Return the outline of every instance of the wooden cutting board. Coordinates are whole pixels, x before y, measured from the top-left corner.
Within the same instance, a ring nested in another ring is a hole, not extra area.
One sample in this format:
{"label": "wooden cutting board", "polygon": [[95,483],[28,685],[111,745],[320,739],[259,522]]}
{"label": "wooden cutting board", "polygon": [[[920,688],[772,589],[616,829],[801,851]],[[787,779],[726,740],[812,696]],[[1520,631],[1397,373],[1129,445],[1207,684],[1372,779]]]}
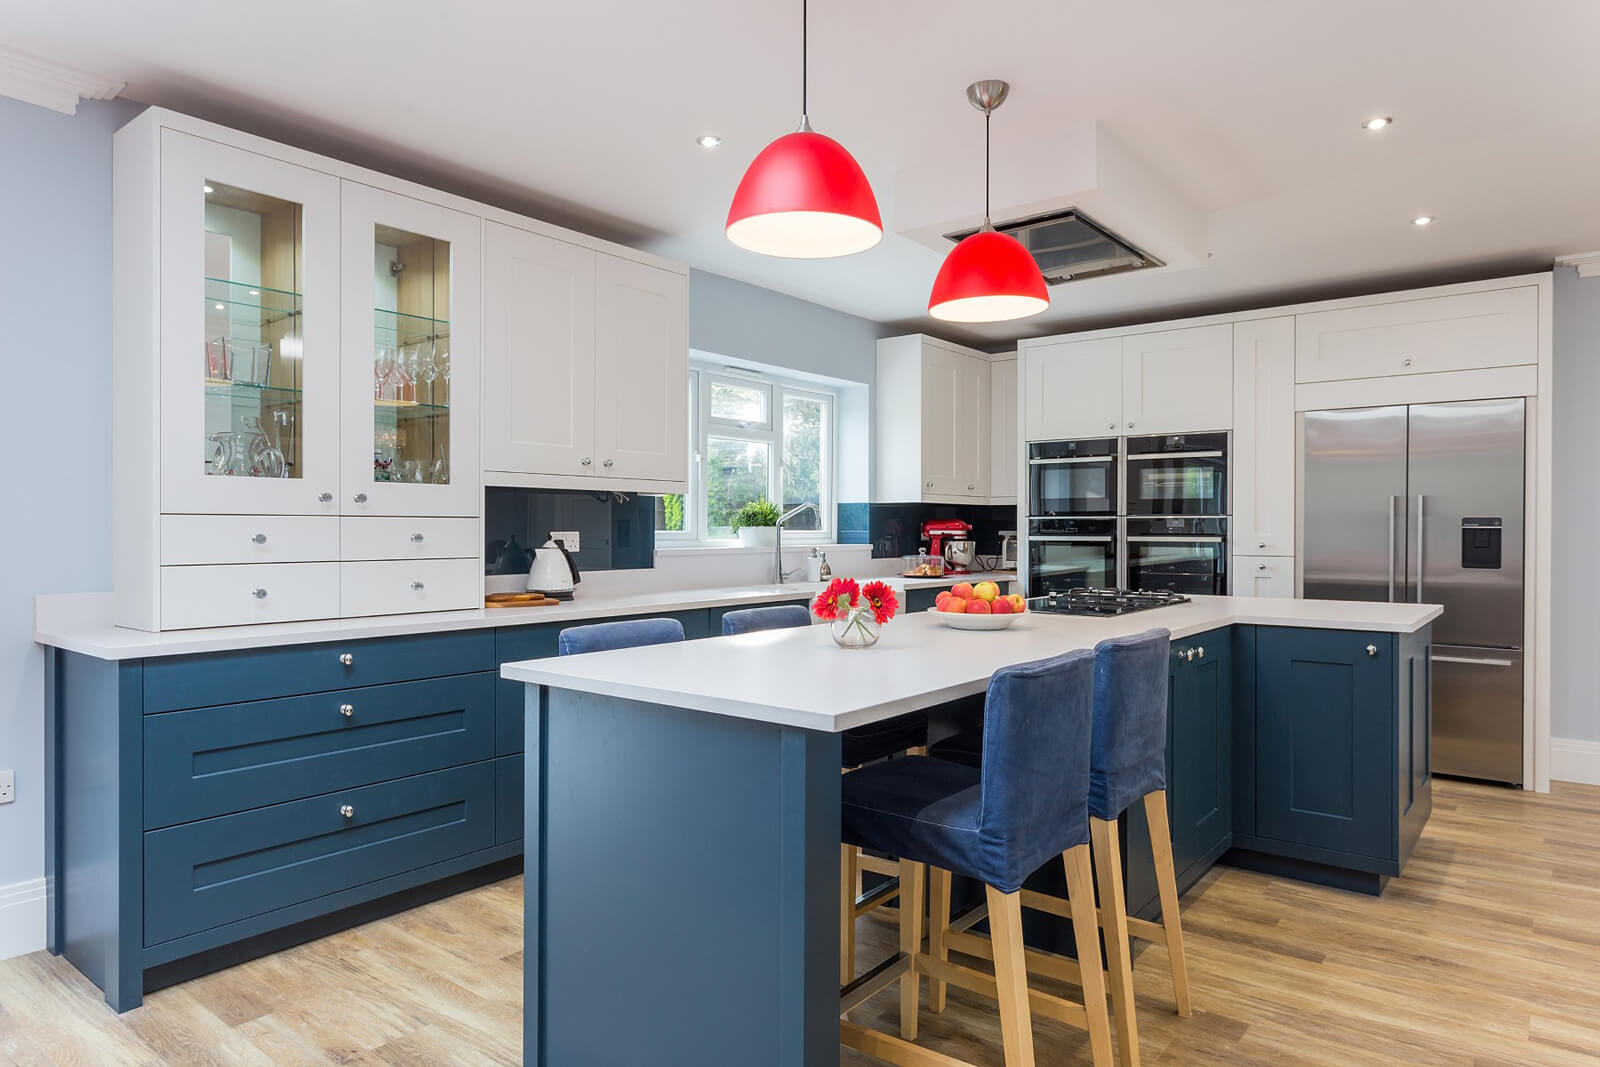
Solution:
{"label": "wooden cutting board", "polygon": [[561,602],[546,596],[540,591],[519,593],[498,593],[485,595],[485,608],[510,608],[555,606]]}

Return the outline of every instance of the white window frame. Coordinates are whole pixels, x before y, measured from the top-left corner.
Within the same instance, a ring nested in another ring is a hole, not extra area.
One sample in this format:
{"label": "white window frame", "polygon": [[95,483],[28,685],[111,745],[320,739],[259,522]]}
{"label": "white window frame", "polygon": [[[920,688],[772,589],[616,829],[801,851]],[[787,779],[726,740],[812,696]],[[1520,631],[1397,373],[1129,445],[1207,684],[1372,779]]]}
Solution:
{"label": "white window frame", "polygon": [[[836,534],[838,395],[829,389],[768,373],[716,365],[693,364],[690,373],[689,461],[690,487],[685,499],[685,531],[655,531],[658,547],[736,547],[737,538],[709,538],[708,496],[705,483],[708,437],[715,436],[767,444],[769,451],[768,498],[780,502],[785,459],[783,453],[783,411],[786,396],[821,402],[825,406],[819,493],[820,529],[816,531],[785,530],[784,541],[795,545],[832,544]],[[764,388],[768,393],[767,421],[758,423],[712,417],[710,400],[712,385],[718,383]]]}

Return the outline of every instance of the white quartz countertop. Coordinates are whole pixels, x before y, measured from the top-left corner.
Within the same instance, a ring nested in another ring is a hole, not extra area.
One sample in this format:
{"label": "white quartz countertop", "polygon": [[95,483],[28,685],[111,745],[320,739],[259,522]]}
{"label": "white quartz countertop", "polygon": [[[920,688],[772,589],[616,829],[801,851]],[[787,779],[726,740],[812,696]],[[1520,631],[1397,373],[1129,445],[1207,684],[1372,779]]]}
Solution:
{"label": "white quartz countertop", "polygon": [[[290,645],[550,623],[580,623],[621,616],[749,605],[816,596],[824,583],[791,582],[786,584],[668,590],[633,594],[586,594],[581,583],[574,599],[553,607],[485,609],[169,631],[155,633],[118,627],[112,621],[112,601],[109,593],[41,595],[36,601],[35,641],[40,644],[108,660],[137,659]],[[962,581],[1014,582],[1016,572],[986,572],[937,578],[880,578],[899,589],[944,588]]]}
{"label": "white quartz countertop", "polygon": [[507,664],[501,676],[517,681],[703,711],[781,725],[835,732],[984,691],[992,674],[1000,668],[1088,648],[1105,639],[1165,626],[1176,640],[1217,627],[1238,624],[1407,633],[1418,630],[1442,614],[1441,606],[1235,597],[1196,597],[1189,603],[1111,618],[1076,617],[1030,612],[1004,631],[951,630],[930,612],[903,614],[883,628],[878,645],[865,651],[836,648],[824,625]]}

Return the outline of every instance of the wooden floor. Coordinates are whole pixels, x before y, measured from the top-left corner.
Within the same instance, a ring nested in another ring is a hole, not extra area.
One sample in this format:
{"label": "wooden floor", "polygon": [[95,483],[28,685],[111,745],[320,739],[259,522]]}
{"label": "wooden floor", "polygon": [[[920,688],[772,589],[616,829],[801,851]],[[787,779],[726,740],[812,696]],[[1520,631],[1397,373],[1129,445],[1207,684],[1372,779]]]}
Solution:
{"label": "wooden floor", "polygon": [[[1549,797],[1439,780],[1432,821],[1407,870],[1378,900],[1219,867],[1183,899],[1196,1014],[1186,1021],[1174,1016],[1164,949],[1147,947],[1135,966],[1145,1064],[1445,1064],[1471,1066],[1600,1064],[1600,788],[1557,785]],[[43,953],[0,962],[0,1062],[30,1064],[483,1064],[520,1062],[521,880],[513,879],[150,995],[144,1007],[118,1018],[74,969]],[[952,988],[944,1015],[922,1011],[920,1043],[983,1064],[1001,1063],[995,1015],[985,1002]],[[1086,1039],[1047,1021],[1035,1025],[1040,1065],[1087,1063]],[[893,926],[876,916],[861,921],[861,967],[893,949]],[[891,1029],[897,1004],[891,992],[852,1012],[855,1021]],[[845,1065],[874,1062],[846,1050]]]}

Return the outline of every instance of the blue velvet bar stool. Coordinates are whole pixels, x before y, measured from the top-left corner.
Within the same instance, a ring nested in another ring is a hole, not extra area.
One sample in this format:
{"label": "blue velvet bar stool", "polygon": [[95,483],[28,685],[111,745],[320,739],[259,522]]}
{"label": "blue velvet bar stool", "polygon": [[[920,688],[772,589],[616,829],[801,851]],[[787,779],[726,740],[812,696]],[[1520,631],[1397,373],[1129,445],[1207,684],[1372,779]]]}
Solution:
{"label": "blue velvet bar stool", "polygon": [[685,640],[682,624],[675,619],[643,619],[602,623],[566,628],[558,634],[558,655],[563,656],[677,642]]}
{"label": "blue velvet bar stool", "polygon": [[[840,963],[841,985],[854,978],[856,921],[862,916],[899,898],[899,864],[863,854],[854,846],[841,845],[840,922]],[[919,711],[843,732],[841,770],[846,773],[865,764],[904,753],[925,754],[928,728],[928,717]],[[811,611],[803,605],[783,605],[730,611],[723,616],[723,636],[811,625]],[[863,869],[889,878],[870,893],[862,894],[860,883]]]}
{"label": "blue velvet bar stool", "polygon": [[[1175,878],[1165,787],[1170,632],[1158,627],[1140,634],[1103,641],[1095,649],[1091,783],[1089,806],[1093,851],[1100,891],[1097,921],[1104,931],[1111,997],[1117,1024],[1119,1060],[1123,1067],[1136,1067],[1140,1060],[1132,982],[1130,935],[1167,945],[1178,1014],[1187,1018],[1192,1013]],[[1161,909],[1159,924],[1127,917],[1118,820],[1127,809],[1142,801],[1147,818]],[[942,906],[936,884],[929,951],[938,956],[974,948],[972,935],[963,936],[948,918],[948,893]],[[971,766],[982,760],[982,731],[970,731],[934,745],[932,755]],[[1069,979],[1082,970],[1068,961],[1034,952],[1028,962],[1042,974]],[[1024,890],[1023,905],[1059,915],[1070,914],[1069,902]],[[935,1010],[942,1010],[942,989],[931,991]]]}
{"label": "blue velvet bar stool", "polygon": [[[841,1043],[878,1058],[905,1065],[933,1063],[933,1055],[915,1045],[920,974],[997,998],[1006,1067],[1033,1067],[1033,1012],[1087,1029],[1095,1067],[1109,1067],[1112,1053],[1105,989],[1100,967],[1084,968],[1081,1005],[1028,987],[1021,923],[1022,880],[1058,856],[1064,864],[1077,949],[1084,958],[1098,958],[1088,807],[1094,655],[1083,650],[1046,660],[1004,668],[991,677],[983,718],[988,740],[979,767],[927,757],[911,757],[874,764],[846,776],[842,783],[842,837],[847,843],[901,857],[900,952],[842,989],[841,1015],[898,980],[900,987],[900,1037],[871,1030],[841,1018]],[[995,966],[993,977],[922,952],[921,889],[925,864],[947,878],[952,872],[984,883]]]}

